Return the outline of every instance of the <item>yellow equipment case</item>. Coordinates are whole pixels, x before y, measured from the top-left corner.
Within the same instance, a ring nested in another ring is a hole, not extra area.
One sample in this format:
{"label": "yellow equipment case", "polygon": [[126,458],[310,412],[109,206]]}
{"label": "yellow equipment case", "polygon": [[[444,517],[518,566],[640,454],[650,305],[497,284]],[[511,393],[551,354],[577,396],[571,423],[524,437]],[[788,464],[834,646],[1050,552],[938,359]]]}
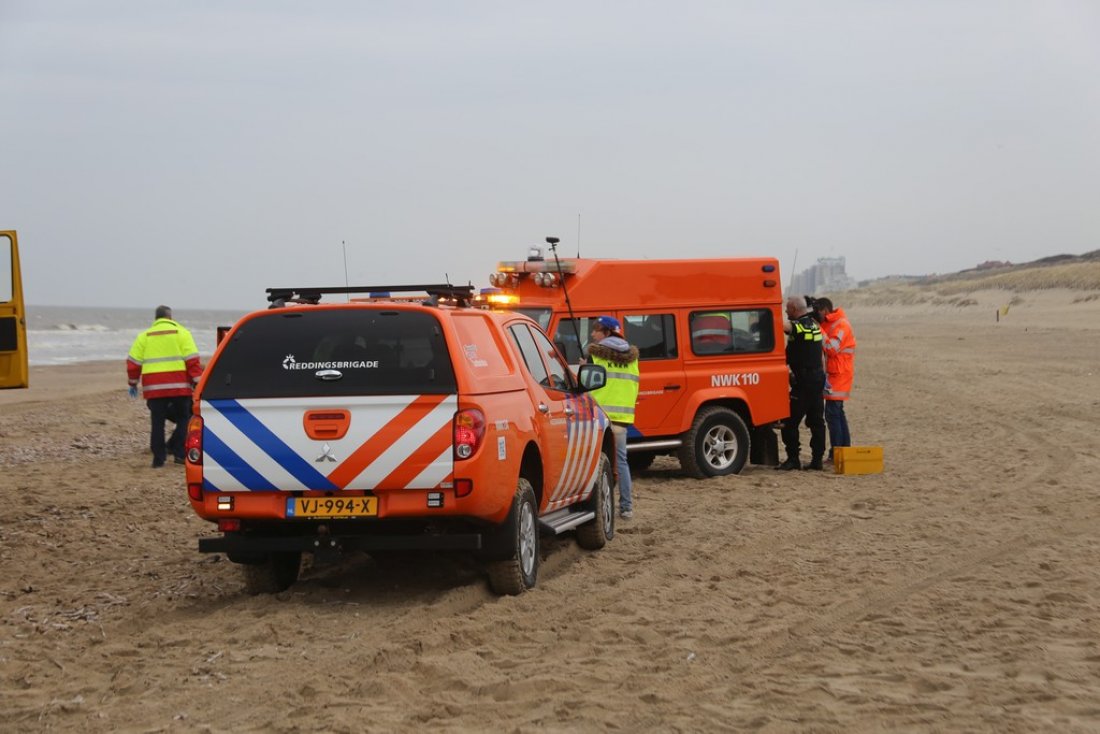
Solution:
{"label": "yellow equipment case", "polygon": [[836,474],[847,474],[852,475],[881,473],[883,469],[883,448],[879,446],[862,446],[858,447],[835,447],[833,459]]}

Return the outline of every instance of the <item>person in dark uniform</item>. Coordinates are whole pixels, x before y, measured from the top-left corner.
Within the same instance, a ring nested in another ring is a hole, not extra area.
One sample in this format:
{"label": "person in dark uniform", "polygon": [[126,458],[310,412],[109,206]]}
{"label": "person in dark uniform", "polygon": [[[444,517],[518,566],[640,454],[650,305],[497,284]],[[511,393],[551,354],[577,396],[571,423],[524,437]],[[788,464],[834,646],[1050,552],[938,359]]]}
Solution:
{"label": "person in dark uniform", "polygon": [[823,335],[804,296],[787,298],[786,311],[790,324],[786,352],[786,356],[790,377],[790,417],[785,421],[781,432],[787,456],[786,460],[776,468],[780,470],[801,469],[799,428],[803,418],[810,431],[811,462],[804,468],[812,470],[822,470],[825,445],[824,399],[825,374],[823,360]]}

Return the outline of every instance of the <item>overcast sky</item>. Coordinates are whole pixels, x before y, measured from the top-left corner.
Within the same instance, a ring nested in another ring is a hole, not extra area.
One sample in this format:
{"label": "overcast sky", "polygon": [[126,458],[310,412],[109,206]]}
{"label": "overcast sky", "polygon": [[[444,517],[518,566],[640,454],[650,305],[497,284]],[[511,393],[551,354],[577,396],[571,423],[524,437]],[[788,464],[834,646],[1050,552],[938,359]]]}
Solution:
{"label": "overcast sky", "polygon": [[355,284],[468,281],[483,287],[498,260],[519,258],[547,235],[560,236],[562,253],[583,256],[637,258],[773,255],[781,259],[785,280],[823,256],[844,256],[854,278],[956,271],[989,259],[1019,261],[1100,248],[1100,1],[849,0],[672,2],[359,2],[201,2],[0,0],[0,228],[19,231],[27,301],[37,304],[237,309],[263,305],[266,286],[344,284],[344,241],[349,281]]}

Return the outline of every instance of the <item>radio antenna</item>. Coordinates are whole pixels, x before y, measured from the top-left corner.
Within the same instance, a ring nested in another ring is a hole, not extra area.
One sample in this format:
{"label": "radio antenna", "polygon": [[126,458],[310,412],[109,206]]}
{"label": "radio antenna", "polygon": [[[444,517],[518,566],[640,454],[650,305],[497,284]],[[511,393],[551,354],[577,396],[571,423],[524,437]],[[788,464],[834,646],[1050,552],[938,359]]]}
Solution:
{"label": "radio antenna", "polygon": [[581,215],[582,214],[578,213],[577,236],[577,258],[579,259],[581,256],[580,241],[581,219]]}
{"label": "radio antenna", "polygon": [[[345,274],[345,284],[346,288],[350,288],[349,283],[347,262],[346,247],[346,242],[342,240],[343,257],[343,261]],[[351,301],[349,292],[346,296],[347,302]]]}
{"label": "radio antenna", "polygon": [[560,279],[567,306],[568,311],[577,342],[580,358],[583,358],[582,344],[579,332],[577,321],[572,309],[566,286],[566,280],[562,271],[557,252],[557,245],[560,241],[560,238],[549,236],[544,239],[549,245],[554,257],[559,279]]}
{"label": "radio antenna", "polygon": [[798,248],[796,248],[791,268],[791,272],[788,281],[787,295],[788,297],[792,295],[790,292],[793,287],[793,279],[795,275],[795,270],[797,262],[798,252]]}

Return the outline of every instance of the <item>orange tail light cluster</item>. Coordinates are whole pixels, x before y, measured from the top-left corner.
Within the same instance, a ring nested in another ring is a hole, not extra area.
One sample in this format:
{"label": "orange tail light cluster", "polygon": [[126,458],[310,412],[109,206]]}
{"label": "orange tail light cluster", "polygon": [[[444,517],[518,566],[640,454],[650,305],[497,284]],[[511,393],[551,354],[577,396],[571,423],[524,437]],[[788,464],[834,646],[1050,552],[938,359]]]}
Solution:
{"label": "orange tail light cluster", "polygon": [[[189,421],[185,441],[185,452],[187,459],[192,465],[201,466],[203,458],[202,445],[203,419],[198,416],[192,416]],[[202,484],[196,483],[188,483],[188,494],[191,499],[197,502],[202,501]]]}
{"label": "orange tail light cluster", "polygon": [[185,451],[187,459],[193,464],[201,466],[203,457],[202,446],[203,419],[198,416],[192,416],[189,421],[185,443]]}
{"label": "orange tail light cluster", "polygon": [[483,413],[476,409],[468,409],[457,412],[454,419],[454,437],[453,441],[455,458],[460,460],[469,458],[476,453],[485,435],[485,421]]}

